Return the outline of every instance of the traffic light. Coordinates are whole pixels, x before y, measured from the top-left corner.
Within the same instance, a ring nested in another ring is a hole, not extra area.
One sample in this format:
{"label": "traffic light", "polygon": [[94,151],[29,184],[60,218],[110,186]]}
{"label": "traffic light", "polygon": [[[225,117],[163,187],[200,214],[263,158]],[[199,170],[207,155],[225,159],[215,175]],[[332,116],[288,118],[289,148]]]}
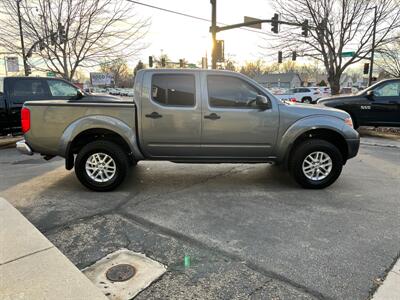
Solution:
{"label": "traffic light", "polygon": [[161,58],[161,66],[164,67],[166,66],[166,59],[165,58]]}
{"label": "traffic light", "polygon": [[282,63],[283,59],[283,55],[282,51],[279,51],[278,54],[278,63]]}
{"label": "traffic light", "polygon": [[28,76],[32,73],[31,66],[30,65],[26,65],[26,76]]}
{"label": "traffic light", "polygon": [[294,51],[292,53],[292,61],[296,61],[297,57],[297,53],[298,52]]}
{"label": "traffic light", "polygon": [[59,21],[58,26],[58,35],[60,43],[61,44],[66,42],[67,38],[66,39],[66,34],[64,25],[62,25]]}
{"label": "traffic light", "polygon": [[184,68],[184,59],[180,59],[179,62],[180,68]]}
{"label": "traffic light", "polygon": [[149,56],[148,60],[149,58],[149,68],[152,68],[153,66],[153,57],[151,56]]}
{"label": "traffic light", "polygon": [[271,31],[277,34],[279,31],[279,14],[275,13],[271,20]]}
{"label": "traffic light", "polygon": [[309,30],[308,21],[309,20],[304,20],[302,24],[302,36],[307,37],[308,37]]}
{"label": "traffic light", "polygon": [[55,45],[57,42],[57,34],[56,32],[52,32],[51,30],[50,35],[50,43],[51,45]]}
{"label": "traffic light", "polygon": [[216,51],[217,55],[216,56],[217,62],[224,62],[224,40],[217,40],[216,47]]}
{"label": "traffic light", "polygon": [[365,75],[369,74],[369,70],[370,66],[369,63],[365,63],[364,65],[363,74],[365,74]]}

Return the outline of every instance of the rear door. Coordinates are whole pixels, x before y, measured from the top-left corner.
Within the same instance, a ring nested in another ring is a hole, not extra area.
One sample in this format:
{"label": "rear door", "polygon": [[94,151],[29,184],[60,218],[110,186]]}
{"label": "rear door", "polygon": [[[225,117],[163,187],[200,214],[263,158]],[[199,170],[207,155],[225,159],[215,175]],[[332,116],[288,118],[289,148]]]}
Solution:
{"label": "rear door", "polygon": [[238,75],[216,75],[203,73],[204,88],[202,131],[202,156],[229,158],[234,159],[264,159],[269,156],[273,155],[275,141],[279,125],[279,114],[277,105],[270,101],[272,106],[264,110],[257,106],[255,99],[257,95],[262,95],[268,97],[268,95],[250,82]]}
{"label": "rear door", "polygon": [[144,79],[144,92],[141,98],[141,135],[142,147],[147,156],[154,157],[194,157],[198,155],[200,151],[201,117],[201,106],[199,92],[199,85],[198,74],[195,72],[184,72],[174,73],[163,72],[159,73],[147,72]]}
{"label": "rear door", "polygon": [[20,127],[20,112],[23,105],[26,101],[45,100],[50,99],[50,92],[46,83],[44,79],[40,78],[28,78],[22,77],[24,78],[15,77],[17,78],[10,78],[8,96],[9,109],[9,113],[10,123],[15,127]]}

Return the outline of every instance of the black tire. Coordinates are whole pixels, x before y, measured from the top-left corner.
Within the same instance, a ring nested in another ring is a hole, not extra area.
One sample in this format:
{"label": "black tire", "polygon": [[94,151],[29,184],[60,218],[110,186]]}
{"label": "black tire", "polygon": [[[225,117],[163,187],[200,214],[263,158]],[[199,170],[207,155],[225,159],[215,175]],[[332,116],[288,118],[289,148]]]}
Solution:
{"label": "black tire", "polygon": [[311,104],[312,100],[310,97],[305,97],[302,99],[302,103],[306,103]]}
{"label": "black tire", "polygon": [[[310,139],[303,142],[293,150],[289,165],[290,173],[298,184],[305,188],[312,189],[321,189],[326,187],[335,182],[341,173],[343,165],[343,158],[341,153],[337,147],[331,143],[324,140],[316,139]],[[303,163],[307,156],[315,152],[323,152],[329,156],[332,162],[332,167],[330,173],[322,180],[314,180],[307,177],[303,170]]]}
{"label": "black tire", "polygon": [[[101,192],[113,190],[122,183],[126,176],[129,164],[128,157],[122,148],[116,144],[112,142],[104,140],[98,140],[88,144],[81,149],[78,154],[75,161],[75,173],[80,182],[86,187],[92,190]],[[115,173],[108,181],[102,182],[97,182],[90,177],[86,170],[86,163],[89,157],[96,153],[103,153],[111,157],[115,163]]]}

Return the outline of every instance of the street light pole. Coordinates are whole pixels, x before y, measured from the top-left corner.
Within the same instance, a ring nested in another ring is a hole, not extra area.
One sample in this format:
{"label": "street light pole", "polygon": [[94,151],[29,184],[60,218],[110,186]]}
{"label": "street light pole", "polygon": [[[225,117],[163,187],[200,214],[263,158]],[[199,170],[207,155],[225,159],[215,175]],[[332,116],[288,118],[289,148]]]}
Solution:
{"label": "street light pole", "polygon": [[20,4],[21,0],[17,0],[17,10],[19,26],[20,36],[21,46],[24,69],[24,72],[25,76],[29,76],[28,71],[26,58],[25,51],[24,43],[22,26],[22,22],[20,10]]}
{"label": "street light pole", "polygon": [[211,57],[212,65],[212,69],[216,69],[217,67],[217,48],[216,46],[217,42],[216,38],[217,30],[216,11],[216,7],[217,3],[215,2],[218,0],[210,0],[212,7],[211,25],[210,29],[212,36],[212,50]]}
{"label": "street light pole", "polygon": [[375,44],[377,19],[377,6],[375,6],[374,9],[374,22],[373,27],[372,46],[371,53],[370,64],[369,77],[368,81],[368,85],[369,87],[372,83],[373,68],[374,60]]}

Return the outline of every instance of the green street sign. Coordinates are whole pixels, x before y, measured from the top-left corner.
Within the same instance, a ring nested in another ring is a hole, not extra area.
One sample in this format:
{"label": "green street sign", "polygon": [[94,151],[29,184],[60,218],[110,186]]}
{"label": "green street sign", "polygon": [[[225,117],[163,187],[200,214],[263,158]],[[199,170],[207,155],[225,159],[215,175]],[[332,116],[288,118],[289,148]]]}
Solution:
{"label": "green street sign", "polygon": [[343,52],[341,53],[341,57],[353,57],[355,56],[355,52],[351,51],[349,52]]}
{"label": "green street sign", "polygon": [[55,73],[50,71],[48,72],[47,73],[47,77],[55,77]]}

